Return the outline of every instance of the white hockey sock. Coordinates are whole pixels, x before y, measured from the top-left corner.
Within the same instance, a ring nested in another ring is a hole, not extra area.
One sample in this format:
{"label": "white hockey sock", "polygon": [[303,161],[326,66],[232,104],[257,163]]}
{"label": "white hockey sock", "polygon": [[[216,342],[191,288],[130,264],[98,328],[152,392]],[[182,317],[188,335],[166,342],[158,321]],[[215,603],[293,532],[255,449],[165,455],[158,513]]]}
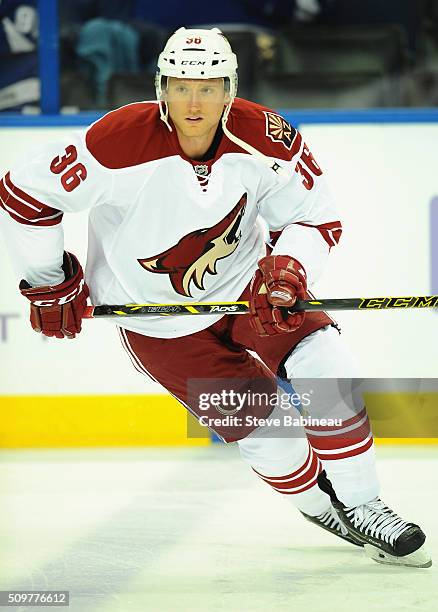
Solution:
{"label": "white hockey sock", "polygon": [[[296,428],[288,431],[290,437],[273,437],[277,434],[281,436],[281,432],[269,427],[263,426],[254,431],[250,436],[238,442],[241,455],[244,461],[248,463],[258,476],[292,503],[300,510],[312,516],[316,516],[327,510],[330,506],[330,497],[320,490],[317,483],[317,476],[321,469],[320,461],[309,444],[304,431],[298,432]],[[273,412],[274,417],[278,409],[276,408]]]}
{"label": "white hockey sock", "polygon": [[[351,411],[351,402],[344,403],[342,380],[354,380],[359,375],[353,359],[334,328],[326,327],[309,335],[298,344],[285,363],[286,372],[295,390],[299,393],[309,390],[309,385],[324,391],[324,393],[314,393],[309,411],[314,416],[326,417],[335,416],[343,416],[343,424],[339,428],[307,427],[308,438],[318,454],[336,493],[340,501],[348,506],[356,506],[367,502],[379,495],[379,484],[376,469],[373,442],[363,404],[355,403],[358,409]],[[339,385],[340,395],[336,397],[336,390]],[[317,404],[322,397],[322,405]]]}
{"label": "white hockey sock", "polygon": [[374,445],[362,454],[338,460],[328,461],[322,461],[323,466],[332,484],[338,498],[346,507],[354,507],[361,505],[370,501],[379,495],[380,488],[376,469],[375,460]]}

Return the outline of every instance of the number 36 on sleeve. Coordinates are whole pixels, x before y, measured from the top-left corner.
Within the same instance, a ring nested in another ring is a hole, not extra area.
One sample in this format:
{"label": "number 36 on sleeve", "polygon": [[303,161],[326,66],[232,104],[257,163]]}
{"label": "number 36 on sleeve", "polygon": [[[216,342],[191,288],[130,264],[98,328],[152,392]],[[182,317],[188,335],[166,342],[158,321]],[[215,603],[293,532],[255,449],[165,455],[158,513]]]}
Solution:
{"label": "number 36 on sleeve", "polygon": [[[87,171],[85,167],[82,163],[75,163],[77,159],[77,148],[73,145],[68,145],[65,149],[65,155],[55,157],[51,162],[50,169],[54,174],[61,174],[61,183],[64,189],[68,192],[70,192],[77,188],[87,177]],[[69,170],[65,170],[70,166]]]}

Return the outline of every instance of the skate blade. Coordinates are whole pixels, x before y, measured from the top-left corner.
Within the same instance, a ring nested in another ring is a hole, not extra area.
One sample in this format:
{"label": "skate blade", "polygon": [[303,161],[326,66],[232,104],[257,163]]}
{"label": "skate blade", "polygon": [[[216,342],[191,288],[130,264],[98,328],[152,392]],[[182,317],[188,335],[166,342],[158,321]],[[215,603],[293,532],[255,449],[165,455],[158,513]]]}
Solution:
{"label": "skate blade", "polygon": [[432,566],[432,560],[424,545],[414,552],[408,555],[401,557],[394,556],[376,547],[369,544],[365,544],[364,548],[368,557],[379,563],[393,565],[422,568],[428,568]]}

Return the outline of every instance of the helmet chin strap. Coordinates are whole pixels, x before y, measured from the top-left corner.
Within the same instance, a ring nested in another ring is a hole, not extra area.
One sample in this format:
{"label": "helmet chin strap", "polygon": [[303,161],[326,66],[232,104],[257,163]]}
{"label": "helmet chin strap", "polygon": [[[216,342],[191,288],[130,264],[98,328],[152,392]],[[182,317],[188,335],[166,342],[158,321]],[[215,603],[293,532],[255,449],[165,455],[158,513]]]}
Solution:
{"label": "helmet chin strap", "polygon": [[[226,124],[230,113],[234,98],[231,98],[230,102],[226,106],[222,118],[222,128],[224,133],[228,138],[230,140],[249,153],[262,161],[266,165],[272,169],[283,181],[288,181],[290,177],[286,170],[281,166],[280,166],[276,160],[265,155],[258,150],[236,136],[229,131]],[[159,103],[160,117],[171,133],[173,130],[169,122],[169,111],[167,102],[161,99],[161,94],[160,96]]]}
{"label": "helmet chin strap", "polygon": [[165,124],[170,132],[174,131],[173,130],[168,120],[168,116],[169,114],[167,102],[162,100],[163,99],[159,99],[159,103],[160,117],[161,119]]}
{"label": "helmet chin strap", "polygon": [[[174,131],[173,130],[170,124],[168,119],[169,115],[169,111],[167,101],[163,100],[163,96],[162,79],[164,77],[156,77],[155,85],[156,91],[156,95],[159,106],[160,117],[167,127],[170,132]],[[167,90],[167,84],[166,87]]]}

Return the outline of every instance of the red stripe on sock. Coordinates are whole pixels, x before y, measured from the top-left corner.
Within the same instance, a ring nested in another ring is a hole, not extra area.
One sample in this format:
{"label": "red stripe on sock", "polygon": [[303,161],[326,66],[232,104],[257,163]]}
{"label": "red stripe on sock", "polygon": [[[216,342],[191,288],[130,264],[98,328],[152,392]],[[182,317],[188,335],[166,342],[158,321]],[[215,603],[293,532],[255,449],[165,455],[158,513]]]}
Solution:
{"label": "red stripe on sock", "polygon": [[369,421],[368,420],[360,426],[348,432],[341,433],[337,434],[329,433],[326,435],[321,435],[315,436],[308,433],[308,440],[314,449],[331,450],[343,448],[357,444],[364,440],[369,436],[371,431]]}
{"label": "red stripe on sock", "polygon": [[338,453],[329,454],[324,452],[324,450],[321,451],[315,448],[315,452],[321,460],[331,460],[344,459],[349,457],[353,457],[364,453],[372,447],[373,443],[373,439],[372,437],[362,446],[349,450],[348,447],[344,447],[346,450],[339,449]]}
{"label": "red stripe on sock", "polygon": [[341,428],[349,427],[361,421],[366,415],[366,408],[364,407],[358,414],[346,420],[342,420],[342,426],[315,426],[311,425],[306,427],[306,431],[312,432],[313,431],[317,432],[318,431],[335,431]]}
{"label": "red stripe on sock", "polygon": [[267,476],[262,474],[253,468],[253,469],[262,480],[268,484],[275,490],[283,494],[297,494],[309,489],[317,484],[317,475],[321,472],[322,468],[319,458],[309,445],[309,452],[305,461],[300,468],[291,473],[281,476]]}

